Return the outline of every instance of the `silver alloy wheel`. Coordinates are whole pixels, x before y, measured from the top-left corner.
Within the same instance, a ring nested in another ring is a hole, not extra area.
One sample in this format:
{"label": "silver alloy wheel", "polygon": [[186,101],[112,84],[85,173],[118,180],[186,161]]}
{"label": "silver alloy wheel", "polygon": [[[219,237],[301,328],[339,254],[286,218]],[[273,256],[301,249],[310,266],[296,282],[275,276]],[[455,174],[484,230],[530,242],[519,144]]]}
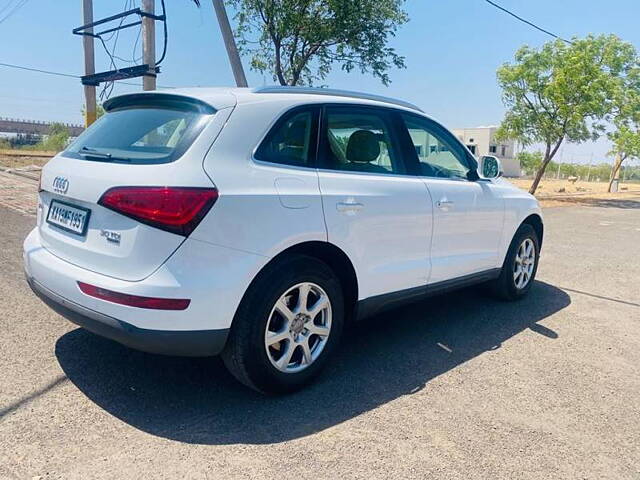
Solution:
{"label": "silver alloy wheel", "polygon": [[521,289],[525,288],[529,283],[533,274],[536,260],[535,244],[530,238],[526,238],[519,247],[517,251],[514,266],[513,277],[516,288]]}
{"label": "silver alloy wheel", "polygon": [[332,312],[330,299],[324,290],[316,284],[309,282],[304,282],[291,287],[280,297],[271,311],[265,331],[264,342],[267,354],[272,364],[279,370],[285,373],[294,373],[304,370],[318,358],[325,347],[331,331]]}

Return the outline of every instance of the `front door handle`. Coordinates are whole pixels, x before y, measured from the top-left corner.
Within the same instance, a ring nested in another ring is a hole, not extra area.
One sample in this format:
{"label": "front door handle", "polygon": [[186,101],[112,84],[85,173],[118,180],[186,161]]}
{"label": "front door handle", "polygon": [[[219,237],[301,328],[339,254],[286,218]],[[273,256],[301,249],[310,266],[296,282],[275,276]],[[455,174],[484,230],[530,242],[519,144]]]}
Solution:
{"label": "front door handle", "polygon": [[354,214],[364,208],[364,204],[363,204],[352,199],[348,199],[347,201],[343,202],[338,202],[336,205],[337,211],[344,213],[350,214]]}

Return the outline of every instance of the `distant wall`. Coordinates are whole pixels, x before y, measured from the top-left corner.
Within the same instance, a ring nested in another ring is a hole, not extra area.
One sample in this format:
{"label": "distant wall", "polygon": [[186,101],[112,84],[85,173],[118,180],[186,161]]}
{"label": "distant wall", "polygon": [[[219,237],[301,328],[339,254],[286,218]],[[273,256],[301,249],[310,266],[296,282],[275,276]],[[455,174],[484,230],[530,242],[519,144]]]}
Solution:
{"label": "distant wall", "polygon": [[71,136],[76,137],[82,133],[84,129],[81,125],[67,124],[59,122],[41,122],[28,120],[4,118],[0,117],[0,132],[5,133],[27,134],[36,135],[44,135],[48,134],[52,123],[60,123],[69,129]]}
{"label": "distant wall", "polygon": [[513,158],[502,158],[500,160],[503,168],[504,176],[507,177],[520,177],[522,173],[521,170],[519,161]]}

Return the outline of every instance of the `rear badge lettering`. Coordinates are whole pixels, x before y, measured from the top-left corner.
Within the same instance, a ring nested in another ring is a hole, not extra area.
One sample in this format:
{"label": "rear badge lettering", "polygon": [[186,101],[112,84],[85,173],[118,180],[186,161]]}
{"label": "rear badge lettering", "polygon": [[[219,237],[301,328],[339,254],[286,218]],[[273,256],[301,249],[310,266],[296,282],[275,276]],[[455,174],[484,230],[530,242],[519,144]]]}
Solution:
{"label": "rear badge lettering", "polygon": [[105,237],[108,242],[114,243],[119,245],[121,240],[121,234],[116,232],[106,230],[102,229],[100,232],[101,236]]}

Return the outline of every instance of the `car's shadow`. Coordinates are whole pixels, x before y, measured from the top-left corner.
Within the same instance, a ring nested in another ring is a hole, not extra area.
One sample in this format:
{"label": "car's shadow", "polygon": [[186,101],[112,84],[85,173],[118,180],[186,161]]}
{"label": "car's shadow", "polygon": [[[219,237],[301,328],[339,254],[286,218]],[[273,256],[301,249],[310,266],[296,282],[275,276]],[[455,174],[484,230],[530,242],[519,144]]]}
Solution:
{"label": "car's shadow", "polygon": [[56,343],[56,355],[65,374],[89,399],[124,422],[151,434],[183,442],[204,444],[271,443],[302,437],[345,421],[397,398],[420,390],[430,380],[487,351],[500,348],[501,343],[528,328],[552,340],[558,337],[554,331],[536,323],[571,304],[568,294],[546,283],[536,282],[527,298],[513,304],[487,299],[482,293],[472,289],[463,290],[398,309],[357,325],[350,330],[335,361],[313,385],[298,393],[280,397],[266,397],[242,387],[229,375],[218,358],[196,359],[157,356],[134,351],[79,329],[66,333]]}

